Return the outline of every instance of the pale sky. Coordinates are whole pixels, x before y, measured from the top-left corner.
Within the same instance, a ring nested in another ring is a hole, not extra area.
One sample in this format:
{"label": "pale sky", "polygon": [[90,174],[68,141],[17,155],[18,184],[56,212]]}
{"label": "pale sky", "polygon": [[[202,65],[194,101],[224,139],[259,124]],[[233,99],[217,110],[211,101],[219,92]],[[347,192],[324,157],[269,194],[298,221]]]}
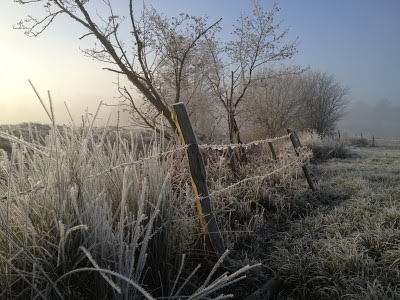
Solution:
{"label": "pale sky", "polygon": [[[400,60],[399,56],[400,42],[400,0],[282,0],[278,3],[282,9],[279,15],[286,26],[292,27],[288,38],[293,39],[298,36],[301,42],[296,55],[288,63],[317,70],[326,71],[335,75],[337,80],[351,89],[350,99],[354,102],[363,101],[367,103],[374,103],[383,98],[387,99],[395,105],[400,105]],[[47,122],[46,115],[28,82],[30,78],[44,99],[47,99],[47,89],[51,91],[56,109],[56,116],[58,123],[68,123],[64,102],[66,101],[77,122],[87,107],[90,112],[94,112],[100,100],[110,103],[115,102],[115,75],[103,70],[102,64],[82,55],[78,47],[85,47],[85,41],[78,40],[85,32],[80,26],[64,17],[57,20],[50,28],[37,38],[29,38],[20,31],[12,29],[13,25],[28,14],[37,15],[37,8],[33,5],[20,6],[11,0],[0,0],[0,124],[18,123],[23,121],[40,122]],[[248,11],[248,0],[146,0],[147,3],[169,16],[184,12],[201,16],[207,14],[210,18],[210,22],[223,18],[223,33],[229,34],[232,24],[242,11]],[[124,11],[127,0],[112,0],[118,10]],[[266,7],[271,7],[272,0],[262,0]],[[101,0],[91,0],[93,4]],[[104,119],[108,112],[104,111]]]}

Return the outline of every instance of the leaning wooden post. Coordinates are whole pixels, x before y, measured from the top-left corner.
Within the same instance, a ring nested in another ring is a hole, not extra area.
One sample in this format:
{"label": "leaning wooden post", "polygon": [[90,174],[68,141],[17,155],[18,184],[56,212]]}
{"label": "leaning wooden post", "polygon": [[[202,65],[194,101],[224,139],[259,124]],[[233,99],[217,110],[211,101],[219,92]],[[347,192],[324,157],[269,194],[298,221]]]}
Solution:
{"label": "leaning wooden post", "polygon": [[[300,154],[298,150],[296,149],[301,149],[302,147],[301,143],[295,130],[290,128],[286,131],[290,134],[290,138],[292,142],[294,148],[297,155],[298,156],[300,156]],[[315,188],[310,176],[309,172],[306,166],[304,165],[303,164],[302,168],[306,178],[309,186],[311,190],[315,191]]]}
{"label": "leaning wooden post", "polygon": [[272,154],[274,160],[277,160],[277,158],[275,150],[273,146],[272,142],[268,142],[268,144]]}
{"label": "leaning wooden post", "polygon": [[200,218],[200,222],[205,232],[209,237],[213,248],[219,258],[225,251],[224,243],[215,218],[211,205],[206,179],[207,176],[202,155],[199,150],[198,143],[185,107],[183,103],[178,103],[171,106],[172,118],[175,123],[184,145],[188,146],[186,150],[187,157],[189,162],[192,186],[196,196],[202,198],[196,202],[197,210]]}

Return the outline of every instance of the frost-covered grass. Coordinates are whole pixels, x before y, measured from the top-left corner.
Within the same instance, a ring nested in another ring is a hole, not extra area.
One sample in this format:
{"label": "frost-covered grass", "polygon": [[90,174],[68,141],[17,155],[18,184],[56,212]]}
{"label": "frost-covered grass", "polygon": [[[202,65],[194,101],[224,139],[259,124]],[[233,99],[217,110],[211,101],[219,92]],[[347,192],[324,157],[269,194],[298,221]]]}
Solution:
{"label": "frost-covered grass", "polygon": [[[376,140],[376,147],[355,147],[346,139],[322,138],[314,134],[300,134],[301,142],[309,148],[300,149],[302,157],[298,159],[288,139],[274,143],[278,159],[273,159],[267,145],[248,148],[249,163],[241,166],[235,177],[230,170],[227,154],[212,150],[203,150],[214,212],[228,252],[218,261],[199,223],[185,153],[181,150],[168,155],[158,156],[163,152],[181,147],[178,137],[168,142],[155,134],[143,136],[135,132],[107,127],[94,128],[94,123],[87,122],[78,126],[55,126],[41,127],[37,124],[6,128],[13,136],[5,151],[0,151],[0,299],[221,299],[230,298],[243,299],[258,290],[261,298],[269,292],[261,289],[270,278],[275,278],[276,299],[400,299],[400,141]],[[318,190],[312,193],[308,188],[300,167],[310,156],[309,147],[321,161],[310,168]],[[153,156],[139,164],[118,168],[114,167]],[[265,178],[260,177],[281,168],[282,170]],[[221,193],[217,193],[230,185],[235,187]],[[230,265],[222,264],[229,259]]]}
{"label": "frost-covered grass", "polygon": [[313,158],[319,160],[324,160],[334,158],[346,158],[352,155],[350,148],[351,143],[349,137],[344,137],[340,138],[336,136],[327,136],[323,137],[319,136],[316,132],[310,131],[312,132],[304,132],[300,134],[300,139],[304,145],[308,147],[313,153]]}
{"label": "frost-covered grass", "polygon": [[345,159],[333,159],[318,164],[315,168],[320,178],[317,195],[319,205],[302,218],[292,219],[286,232],[277,235],[265,262],[283,283],[278,299],[400,299],[400,141],[377,140],[377,147],[353,148],[359,156]]}
{"label": "frost-covered grass", "polygon": [[[110,168],[181,147],[178,139],[168,142],[156,136],[142,138],[134,132],[94,127],[89,122],[86,126],[51,127],[47,137],[36,132],[35,125],[27,126],[25,131],[12,128],[13,133],[23,141],[12,141],[12,154],[0,151],[0,298],[11,299],[216,299],[223,299],[231,294],[238,299],[243,299],[264,285],[269,279],[274,278],[281,284],[276,295],[277,299],[336,299],[340,298],[395,299],[400,298],[400,205],[400,141],[376,140],[376,147],[357,148],[313,135],[300,136],[301,141],[315,151],[315,145],[323,147],[324,161],[311,167],[318,191],[309,192],[298,161],[289,141],[281,141],[274,144],[278,159],[273,161],[267,145],[248,150],[249,163],[240,167],[238,178],[231,173],[228,159],[219,152],[203,151],[214,212],[231,260],[237,262],[228,268],[216,259],[199,224],[184,150],[124,168],[118,168],[99,176],[93,176]],[[247,181],[224,193],[213,193],[244,179],[269,173],[294,162],[291,166],[263,180]],[[343,147],[347,158],[329,158]],[[304,158],[309,156],[308,149],[301,149]],[[347,156],[349,149],[358,155]]]}
{"label": "frost-covered grass", "polygon": [[195,201],[189,186],[188,174],[183,152],[146,161],[140,164],[118,169],[100,176],[92,176],[112,167],[158,154],[178,145],[167,145],[157,137],[145,142],[135,137],[133,133],[126,135],[105,128],[96,130],[90,125],[82,127],[51,127],[50,134],[42,141],[38,138],[34,128],[28,129],[28,136],[19,136],[19,141],[14,138],[11,155],[1,149],[0,168],[0,236],[0,298],[9,299],[56,299],[138,299],[155,297],[193,299],[219,296],[218,290],[242,278],[243,273],[253,268],[243,264],[227,273],[221,271],[220,264],[207,249],[194,208]]}
{"label": "frost-covered grass", "polygon": [[[10,135],[3,134],[3,138],[11,139],[11,152],[0,151],[0,298],[21,299],[31,298],[58,299],[150,299],[158,297],[165,299],[223,299],[233,293],[240,298],[254,291],[269,278],[265,266],[260,266],[263,249],[253,248],[257,243],[259,233],[273,217],[283,223],[289,217],[291,206],[290,193],[284,195],[278,190],[304,188],[299,166],[304,162],[297,160],[288,140],[277,147],[279,159],[273,162],[267,150],[261,147],[256,154],[249,153],[252,162],[240,168],[239,179],[231,175],[227,159],[212,152],[206,155],[209,187],[211,192],[221,189],[249,177],[263,175],[292,163],[289,167],[263,180],[245,182],[231,190],[214,196],[212,203],[227,249],[232,250],[230,257],[236,262],[227,269],[215,257],[199,224],[184,150],[160,157],[160,153],[181,147],[177,140],[168,142],[156,136],[143,138],[134,132],[94,127],[92,122],[82,126],[49,126],[47,136],[36,124],[23,126],[23,130],[8,127]],[[114,167],[153,156],[157,158],[123,168]],[[245,281],[244,274],[251,277]],[[269,204],[265,209],[263,201]]]}

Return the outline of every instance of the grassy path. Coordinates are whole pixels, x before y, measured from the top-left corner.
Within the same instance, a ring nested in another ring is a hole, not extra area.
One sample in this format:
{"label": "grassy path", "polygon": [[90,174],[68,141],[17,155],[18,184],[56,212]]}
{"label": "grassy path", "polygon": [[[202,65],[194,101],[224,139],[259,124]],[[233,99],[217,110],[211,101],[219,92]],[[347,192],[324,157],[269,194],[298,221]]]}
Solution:
{"label": "grassy path", "polygon": [[378,147],[354,148],[358,158],[334,159],[316,165],[316,171],[320,177],[319,186],[320,194],[316,196],[323,204],[312,210],[304,217],[291,221],[290,229],[280,235],[272,249],[265,264],[269,266],[274,274],[284,281],[283,290],[278,298],[283,299],[400,299],[400,141],[382,141],[377,142]]}

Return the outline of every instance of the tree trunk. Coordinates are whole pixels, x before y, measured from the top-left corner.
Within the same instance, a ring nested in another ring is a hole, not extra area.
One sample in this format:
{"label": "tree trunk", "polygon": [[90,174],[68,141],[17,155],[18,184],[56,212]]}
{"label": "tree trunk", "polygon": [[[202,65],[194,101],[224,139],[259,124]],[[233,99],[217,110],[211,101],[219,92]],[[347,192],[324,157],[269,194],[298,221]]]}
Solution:
{"label": "tree trunk", "polygon": [[[236,144],[242,144],[242,141],[240,135],[240,131],[236,121],[234,117],[233,116],[232,123],[232,128],[233,130],[232,135],[234,136]],[[238,150],[238,159],[240,163],[247,163],[247,157],[246,152],[244,147],[239,147]]]}
{"label": "tree trunk", "polygon": [[[238,126],[234,115],[234,111],[231,110],[228,116],[229,134],[229,142],[232,144],[241,144],[242,142],[240,135],[240,131]],[[238,176],[238,172],[237,163],[238,161],[241,165],[243,163],[247,163],[247,158],[244,147],[239,147],[238,150],[230,149],[229,153],[231,157],[230,160],[231,168],[234,173],[237,178]]]}

